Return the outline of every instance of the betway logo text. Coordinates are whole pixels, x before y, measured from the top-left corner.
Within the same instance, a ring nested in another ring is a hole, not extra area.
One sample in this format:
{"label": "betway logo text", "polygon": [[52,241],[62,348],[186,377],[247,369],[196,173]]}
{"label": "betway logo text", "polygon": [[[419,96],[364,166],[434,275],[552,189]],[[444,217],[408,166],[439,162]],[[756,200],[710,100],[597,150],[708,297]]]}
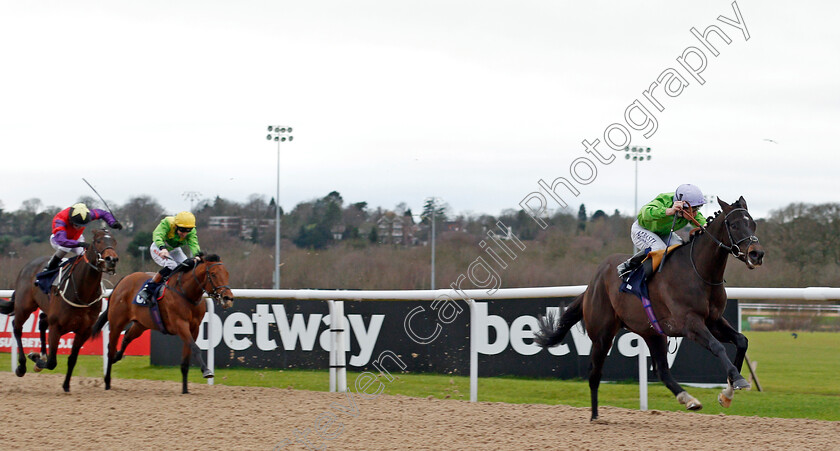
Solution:
{"label": "betway logo text", "polygon": [[[239,351],[247,349],[255,344],[259,350],[269,352],[281,346],[287,351],[298,349],[305,351],[313,351],[316,341],[323,351],[330,351],[330,315],[297,313],[292,315],[287,315],[284,304],[257,304],[255,313],[250,315],[242,312],[235,312],[228,315],[223,324],[220,317],[214,314],[212,329],[223,333],[214,332],[214,346],[218,346],[223,338],[226,346],[232,350]],[[361,314],[350,314],[345,316],[345,324],[350,333],[345,334],[345,348],[353,354],[348,361],[348,365],[360,367],[368,364],[377,340],[385,315],[371,315],[370,323],[366,326]],[[208,315],[205,315],[199,334],[199,339],[195,341],[201,349],[208,349],[206,329]],[[269,337],[269,329],[273,326],[279,334],[280,343]],[[351,332],[355,336],[359,349],[351,349]],[[321,324],[328,327],[318,335]]]}
{"label": "betway logo text", "polygon": [[[478,350],[479,354],[495,355],[504,351],[509,345],[513,350],[522,355],[533,355],[538,353],[543,349],[533,342],[534,332],[538,330],[538,321],[536,317],[527,315],[517,317],[509,324],[500,316],[488,314],[488,303],[480,303],[475,303],[477,322],[480,326],[478,332]],[[571,353],[570,341],[578,355],[589,355],[591,350],[592,342],[586,334],[581,323],[577,323],[570,331],[562,344],[547,350],[551,355],[562,356]],[[625,357],[639,357],[639,344],[643,342],[638,334],[630,332],[619,337],[610,350],[608,356],[616,350]],[[669,349],[675,349],[667,354],[668,366],[672,366],[682,341],[682,337],[668,337]],[[558,318],[561,312],[559,307],[546,307],[546,314],[553,313]],[[491,344],[489,341],[489,328],[494,329],[496,339]]]}
{"label": "betway logo text", "polygon": [[[316,313],[310,314],[297,313],[287,314],[284,304],[256,304],[255,313],[234,312],[227,316],[223,322],[218,315],[213,314],[214,346],[218,346],[222,341],[230,350],[241,351],[256,346],[260,351],[271,352],[281,347],[287,351],[313,351],[316,344],[324,351],[330,351],[330,316]],[[514,318],[510,323],[503,317],[488,313],[488,302],[476,302],[478,353],[486,355],[496,355],[508,349],[525,356],[538,354],[543,349],[533,343],[533,334],[538,328],[537,316],[525,315]],[[344,317],[348,332],[345,336],[345,347],[351,354],[348,362],[349,366],[361,367],[368,364],[376,346],[386,314],[372,314],[369,324],[365,324],[362,314],[350,314]],[[573,346],[576,355],[590,355],[592,343],[580,324],[573,327],[562,344],[547,350],[551,355],[561,356],[570,354]],[[618,338],[609,353],[616,351],[626,357],[638,357],[641,339],[636,333],[627,333]],[[206,314],[196,341],[201,349],[208,349],[206,327],[208,316]],[[669,348],[676,351],[668,353],[668,365],[672,365],[683,338],[669,338]],[[559,307],[547,307],[546,313],[560,314]],[[351,334],[355,337],[359,348],[351,348]],[[490,343],[491,328],[496,338]],[[271,336],[279,336],[279,341]]]}

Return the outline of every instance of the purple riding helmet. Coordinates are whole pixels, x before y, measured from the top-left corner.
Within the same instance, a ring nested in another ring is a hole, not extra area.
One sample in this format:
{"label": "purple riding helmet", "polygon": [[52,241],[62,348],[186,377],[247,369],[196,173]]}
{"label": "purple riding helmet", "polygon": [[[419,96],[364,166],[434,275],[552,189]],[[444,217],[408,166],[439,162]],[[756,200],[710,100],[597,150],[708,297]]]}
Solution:
{"label": "purple riding helmet", "polygon": [[674,196],[674,201],[680,200],[688,202],[691,207],[697,207],[705,204],[705,199],[700,189],[694,185],[688,184],[681,184],[676,190]]}

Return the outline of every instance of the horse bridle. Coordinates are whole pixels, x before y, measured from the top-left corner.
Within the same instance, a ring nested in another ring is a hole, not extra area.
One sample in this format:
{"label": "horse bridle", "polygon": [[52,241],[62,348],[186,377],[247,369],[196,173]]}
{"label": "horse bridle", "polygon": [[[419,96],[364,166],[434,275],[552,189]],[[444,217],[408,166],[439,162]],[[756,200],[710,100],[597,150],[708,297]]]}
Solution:
{"label": "horse bridle", "polygon": [[101,273],[107,272],[103,265],[107,261],[101,256],[105,251],[109,249],[116,251],[114,247],[109,245],[100,251],[95,248],[92,242],[90,248],[96,253],[96,264],[91,263],[87,256],[88,251],[84,253],[84,259],[86,264],[95,270]]}
{"label": "horse bridle", "polygon": [[[216,285],[213,279],[213,276],[209,269],[222,263],[220,262],[211,264],[204,262],[206,265],[206,276],[207,280],[203,283],[201,283],[197,276],[196,271],[198,263],[195,264],[192,269],[192,274],[197,286],[201,287],[203,293],[208,294],[215,301],[220,303],[222,294],[219,291],[225,288],[230,289],[230,285]],[[193,305],[197,305],[200,301],[200,297],[196,302],[192,301],[180,290],[173,286],[170,288]],[[205,286],[208,280],[212,288],[212,290],[208,292]],[[178,284],[180,287],[180,275],[178,280]]]}
{"label": "horse bridle", "polygon": [[730,224],[728,218],[731,214],[737,211],[744,211],[745,218],[753,219],[745,208],[735,208],[726,214],[723,219],[725,224],[730,245],[727,246],[711,234],[708,235],[717,243],[719,247],[726,249],[730,253],[737,258],[740,258],[747,255],[742,251],[739,245],[745,241],[749,240],[749,245],[760,242],[759,240],[755,235],[751,234],[737,241],[733,238]]}
{"label": "horse bridle", "polygon": [[[748,255],[740,249],[740,244],[749,239],[748,247],[754,243],[758,243],[759,239],[753,234],[744,237],[737,241],[733,239],[731,227],[728,219],[731,214],[737,211],[743,211],[746,218],[753,219],[745,208],[735,208],[728,212],[723,219],[730,245],[726,245],[712,234],[708,232],[705,226],[701,226],[694,218],[690,218],[693,222],[701,228],[705,234],[709,236],[719,247],[724,249],[729,253],[739,259]],[[705,283],[711,285],[720,285],[724,283],[724,279],[719,282],[708,282],[698,272],[693,256],[694,240],[691,241],[690,260],[695,274]]]}
{"label": "horse bridle", "polygon": [[[206,293],[217,302],[221,302],[221,295],[220,290],[227,288],[229,291],[231,286],[227,285],[216,285],[213,279],[213,275],[210,270],[211,267],[222,265],[222,262],[212,264],[206,263],[206,276],[207,280],[205,283],[209,281],[213,291],[208,292],[204,286],[204,285],[199,284],[202,288],[202,290]],[[193,269],[193,275],[195,279],[197,284],[199,283],[197,276],[195,273],[196,266]]]}

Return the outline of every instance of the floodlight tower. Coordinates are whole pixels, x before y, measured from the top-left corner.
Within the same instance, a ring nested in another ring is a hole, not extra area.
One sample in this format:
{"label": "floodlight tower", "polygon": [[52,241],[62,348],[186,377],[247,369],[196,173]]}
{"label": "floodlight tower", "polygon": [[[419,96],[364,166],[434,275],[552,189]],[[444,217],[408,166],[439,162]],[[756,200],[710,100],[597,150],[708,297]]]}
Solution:
{"label": "floodlight tower", "polygon": [[275,219],[275,251],[273,285],[273,289],[279,289],[280,285],[280,250],[281,234],[280,195],[280,142],[293,141],[292,131],[292,127],[284,126],[270,126],[266,127],[268,131],[267,140],[277,142],[277,179],[275,203],[276,218]]}

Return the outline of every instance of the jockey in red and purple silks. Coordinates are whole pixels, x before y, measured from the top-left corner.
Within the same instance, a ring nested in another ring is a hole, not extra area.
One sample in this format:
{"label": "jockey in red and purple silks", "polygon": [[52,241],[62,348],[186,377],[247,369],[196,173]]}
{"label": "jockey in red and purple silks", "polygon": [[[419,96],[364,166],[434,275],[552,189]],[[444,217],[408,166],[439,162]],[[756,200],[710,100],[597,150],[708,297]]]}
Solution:
{"label": "jockey in red and purple silks", "polygon": [[84,203],[77,203],[55,215],[52,222],[52,234],[49,242],[56,251],[46,266],[45,271],[57,268],[62,258],[67,254],[72,252],[76,255],[81,255],[90,244],[85,242],[83,234],[86,224],[93,220],[102,219],[111,227],[118,230],[123,228],[110,212],[98,209],[89,209]]}

